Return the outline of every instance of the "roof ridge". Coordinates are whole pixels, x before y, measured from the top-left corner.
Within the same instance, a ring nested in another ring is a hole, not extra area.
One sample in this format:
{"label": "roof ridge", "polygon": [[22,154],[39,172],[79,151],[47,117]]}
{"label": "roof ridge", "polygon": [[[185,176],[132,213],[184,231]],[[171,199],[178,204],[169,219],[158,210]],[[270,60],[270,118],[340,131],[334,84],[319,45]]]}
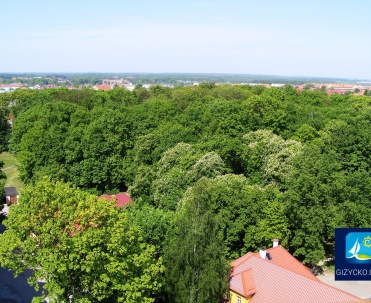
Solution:
{"label": "roof ridge", "polygon": [[237,267],[247,260],[253,255],[256,253],[250,252],[247,253],[235,260],[230,263],[230,265],[232,268]]}

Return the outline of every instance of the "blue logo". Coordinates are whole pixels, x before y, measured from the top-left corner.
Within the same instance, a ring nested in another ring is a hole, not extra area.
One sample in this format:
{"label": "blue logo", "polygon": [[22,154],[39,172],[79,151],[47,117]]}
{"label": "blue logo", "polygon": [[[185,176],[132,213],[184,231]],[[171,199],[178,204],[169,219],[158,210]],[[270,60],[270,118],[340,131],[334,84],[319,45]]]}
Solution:
{"label": "blue logo", "polygon": [[345,251],[346,249],[345,255],[347,263],[360,264],[371,264],[371,232],[351,232],[346,235]]}
{"label": "blue logo", "polygon": [[335,228],[335,280],[371,281],[371,228]]}

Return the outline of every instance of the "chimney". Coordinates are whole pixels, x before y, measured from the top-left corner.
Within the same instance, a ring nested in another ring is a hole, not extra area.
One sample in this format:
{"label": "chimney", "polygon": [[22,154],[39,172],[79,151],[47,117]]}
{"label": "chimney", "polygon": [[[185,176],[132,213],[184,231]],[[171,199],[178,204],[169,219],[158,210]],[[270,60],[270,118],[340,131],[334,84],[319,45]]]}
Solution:
{"label": "chimney", "polygon": [[267,254],[266,249],[266,247],[265,249],[264,247],[260,249],[259,253],[261,258],[265,259],[266,257],[266,252]]}
{"label": "chimney", "polygon": [[273,239],[273,247],[277,247],[279,244],[279,240],[277,239]]}

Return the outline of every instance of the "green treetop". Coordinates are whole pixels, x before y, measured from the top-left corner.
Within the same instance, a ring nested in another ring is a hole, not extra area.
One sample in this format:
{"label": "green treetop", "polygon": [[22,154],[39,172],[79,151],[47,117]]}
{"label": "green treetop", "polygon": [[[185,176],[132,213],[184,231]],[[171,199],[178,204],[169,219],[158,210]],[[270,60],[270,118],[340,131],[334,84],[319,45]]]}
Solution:
{"label": "green treetop", "polygon": [[8,218],[5,222],[7,229],[0,237],[1,266],[13,269],[17,275],[29,268],[33,269],[32,285],[37,286],[37,281],[42,280],[46,282],[44,287],[50,302],[67,302],[71,295],[74,302],[154,302],[153,295],[161,286],[158,276],[163,270],[161,259],[155,258],[155,247],[143,242],[140,228],[130,224],[126,211],[114,207],[115,202],[101,199],[63,183],[53,183],[45,178],[32,187],[27,187],[23,190],[18,204],[12,206]]}

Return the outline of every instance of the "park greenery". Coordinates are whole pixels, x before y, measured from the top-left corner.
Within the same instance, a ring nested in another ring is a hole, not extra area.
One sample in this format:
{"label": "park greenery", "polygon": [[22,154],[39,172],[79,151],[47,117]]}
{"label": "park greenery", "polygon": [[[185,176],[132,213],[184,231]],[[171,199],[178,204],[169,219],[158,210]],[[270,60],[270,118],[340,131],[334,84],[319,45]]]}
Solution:
{"label": "park greenery", "polygon": [[[228,285],[229,262],[249,251],[256,251],[261,247],[271,245],[272,238],[278,238],[283,246],[305,264],[311,265],[332,256],[334,247],[334,227],[371,227],[371,217],[371,100],[369,96],[329,95],[320,90],[296,91],[292,86],[278,87],[216,85],[206,83],[196,86],[170,88],[152,85],[149,89],[139,86],[132,92],[119,87],[109,91],[50,89],[37,91],[20,90],[0,95],[1,123],[10,112],[15,116],[12,131],[0,132],[2,149],[13,153],[20,163],[20,176],[25,185],[18,205],[12,206],[0,244],[1,264],[19,273],[28,268],[34,268],[34,286],[39,278],[44,280],[50,298],[56,302],[68,302],[70,295],[77,302],[217,302]],[[124,209],[117,209],[105,200],[95,198],[101,194],[127,191],[135,202]]]}
{"label": "park greenery", "polygon": [[[8,114],[9,112],[8,107],[8,103],[6,102],[1,102],[0,105],[0,153],[6,150],[7,150],[7,146],[9,141],[11,132],[10,131],[10,126],[8,122]],[[6,176],[2,169],[4,168],[4,163],[0,158],[0,192],[3,192],[5,183]]]}

